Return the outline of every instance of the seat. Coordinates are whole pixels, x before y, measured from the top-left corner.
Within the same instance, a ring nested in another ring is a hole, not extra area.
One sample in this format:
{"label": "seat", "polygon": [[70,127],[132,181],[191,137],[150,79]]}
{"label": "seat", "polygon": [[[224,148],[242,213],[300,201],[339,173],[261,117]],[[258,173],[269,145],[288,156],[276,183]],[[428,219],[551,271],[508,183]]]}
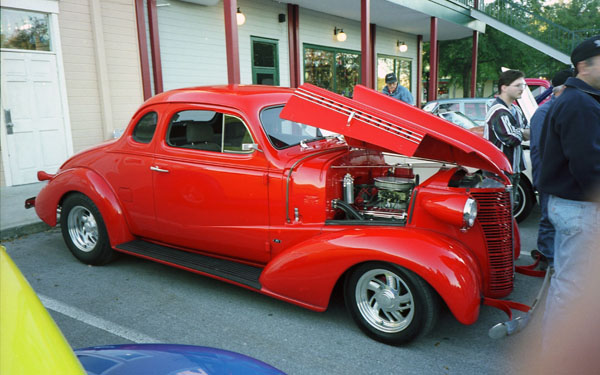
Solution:
{"label": "seat", "polygon": [[220,145],[214,142],[214,133],[211,126],[204,124],[200,125],[194,124],[188,124],[186,128],[186,134],[187,144],[182,147],[197,149],[201,150],[216,151],[221,151]]}

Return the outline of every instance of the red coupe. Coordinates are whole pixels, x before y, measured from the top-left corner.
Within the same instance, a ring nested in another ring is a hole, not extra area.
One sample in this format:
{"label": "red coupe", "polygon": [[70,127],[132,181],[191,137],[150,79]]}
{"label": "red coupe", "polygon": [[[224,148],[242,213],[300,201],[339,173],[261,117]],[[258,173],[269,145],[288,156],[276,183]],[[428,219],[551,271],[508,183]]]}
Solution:
{"label": "red coupe", "polygon": [[[105,265],[121,252],[213,277],[317,311],[326,311],[335,285],[342,285],[347,308],[359,327],[371,337],[392,345],[406,342],[433,327],[443,303],[461,323],[475,323],[482,303],[497,305],[513,290],[514,260],[519,254],[519,235],[511,213],[510,188],[506,173],[511,171],[508,161],[498,149],[477,135],[456,127],[448,127],[444,120],[361,86],[356,86],[353,100],[307,84],[297,90],[264,86],[216,86],[174,90],[153,97],[142,105],[121,137],[75,155],[63,164],[54,176],[40,171],[37,178],[50,181],[37,196],[25,202],[50,226],[60,225],[64,239],[74,256],[86,264]],[[407,164],[387,165],[383,152],[451,163],[423,182]],[[483,172],[470,174],[461,165],[477,168]]]}

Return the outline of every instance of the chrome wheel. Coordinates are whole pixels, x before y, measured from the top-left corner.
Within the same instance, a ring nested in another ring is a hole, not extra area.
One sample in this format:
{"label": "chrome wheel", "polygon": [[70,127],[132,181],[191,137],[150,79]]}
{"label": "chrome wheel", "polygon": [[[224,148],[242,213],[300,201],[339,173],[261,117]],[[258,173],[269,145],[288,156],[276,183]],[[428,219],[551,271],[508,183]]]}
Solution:
{"label": "chrome wheel", "polygon": [[414,318],[414,298],[405,281],[392,271],[384,269],[372,269],[361,276],[356,284],[355,293],[355,297],[357,308],[364,319],[372,326],[378,330],[387,333],[396,333],[402,331],[408,327]]}
{"label": "chrome wheel", "polygon": [[89,252],[93,250],[97,244],[99,235],[98,226],[93,214],[86,208],[82,206],[75,206],[69,211],[67,220],[68,232],[73,244],[80,250],[84,252]]}

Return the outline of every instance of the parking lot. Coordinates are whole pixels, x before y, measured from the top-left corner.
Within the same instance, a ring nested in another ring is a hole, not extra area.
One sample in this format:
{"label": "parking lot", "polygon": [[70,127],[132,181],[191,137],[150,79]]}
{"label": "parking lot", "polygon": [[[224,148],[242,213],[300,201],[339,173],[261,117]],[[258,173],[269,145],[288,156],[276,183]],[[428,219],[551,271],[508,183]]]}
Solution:
{"label": "parking lot", "polygon": [[[94,267],[82,264],[71,255],[63,241],[59,230],[53,230],[20,238],[3,244],[59,325],[68,341],[74,348],[136,342],[163,342],[215,347],[245,354],[268,363],[290,374],[509,374],[522,373],[527,360],[532,358],[534,347],[531,343],[538,333],[543,307],[538,311],[529,327],[517,335],[498,340],[491,340],[486,333],[492,325],[506,319],[505,314],[493,308],[482,306],[480,319],[469,327],[457,322],[446,309],[433,332],[404,347],[392,347],[373,341],[360,332],[346,312],[342,299],[338,295],[325,313],[318,313],[222,282],[138,258],[123,256],[106,266]],[[514,292],[508,298],[521,302],[532,303],[543,280],[517,274]],[[537,206],[531,216],[520,225],[524,251],[534,248],[539,211]],[[517,264],[530,264],[529,255],[523,254]]]}

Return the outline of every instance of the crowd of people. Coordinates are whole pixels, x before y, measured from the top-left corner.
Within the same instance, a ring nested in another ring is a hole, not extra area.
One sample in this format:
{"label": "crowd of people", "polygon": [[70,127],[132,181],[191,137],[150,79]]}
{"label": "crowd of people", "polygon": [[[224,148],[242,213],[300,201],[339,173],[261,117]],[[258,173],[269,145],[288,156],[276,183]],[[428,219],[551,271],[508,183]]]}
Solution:
{"label": "crowd of people", "polygon": [[[540,367],[543,373],[565,373],[596,361],[600,346],[597,338],[590,340],[590,332],[596,332],[595,310],[586,308],[589,300],[597,300],[600,296],[598,285],[590,288],[588,284],[600,259],[600,247],[597,242],[600,238],[600,35],[583,41],[572,51],[571,60],[574,68],[558,72],[552,79],[553,93],[551,100],[538,108],[528,124],[514,101],[521,97],[525,85],[523,72],[513,70],[503,71],[498,80],[498,96],[486,116],[485,137],[504,152],[510,162],[514,173],[510,177],[514,188],[518,183],[518,176],[524,167],[522,160],[522,142],[531,137],[531,154],[534,185],[538,189],[542,214],[538,234],[538,249],[531,253],[541,259],[551,276],[542,324],[543,334]],[[565,337],[565,333],[585,339],[580,345]]]}

